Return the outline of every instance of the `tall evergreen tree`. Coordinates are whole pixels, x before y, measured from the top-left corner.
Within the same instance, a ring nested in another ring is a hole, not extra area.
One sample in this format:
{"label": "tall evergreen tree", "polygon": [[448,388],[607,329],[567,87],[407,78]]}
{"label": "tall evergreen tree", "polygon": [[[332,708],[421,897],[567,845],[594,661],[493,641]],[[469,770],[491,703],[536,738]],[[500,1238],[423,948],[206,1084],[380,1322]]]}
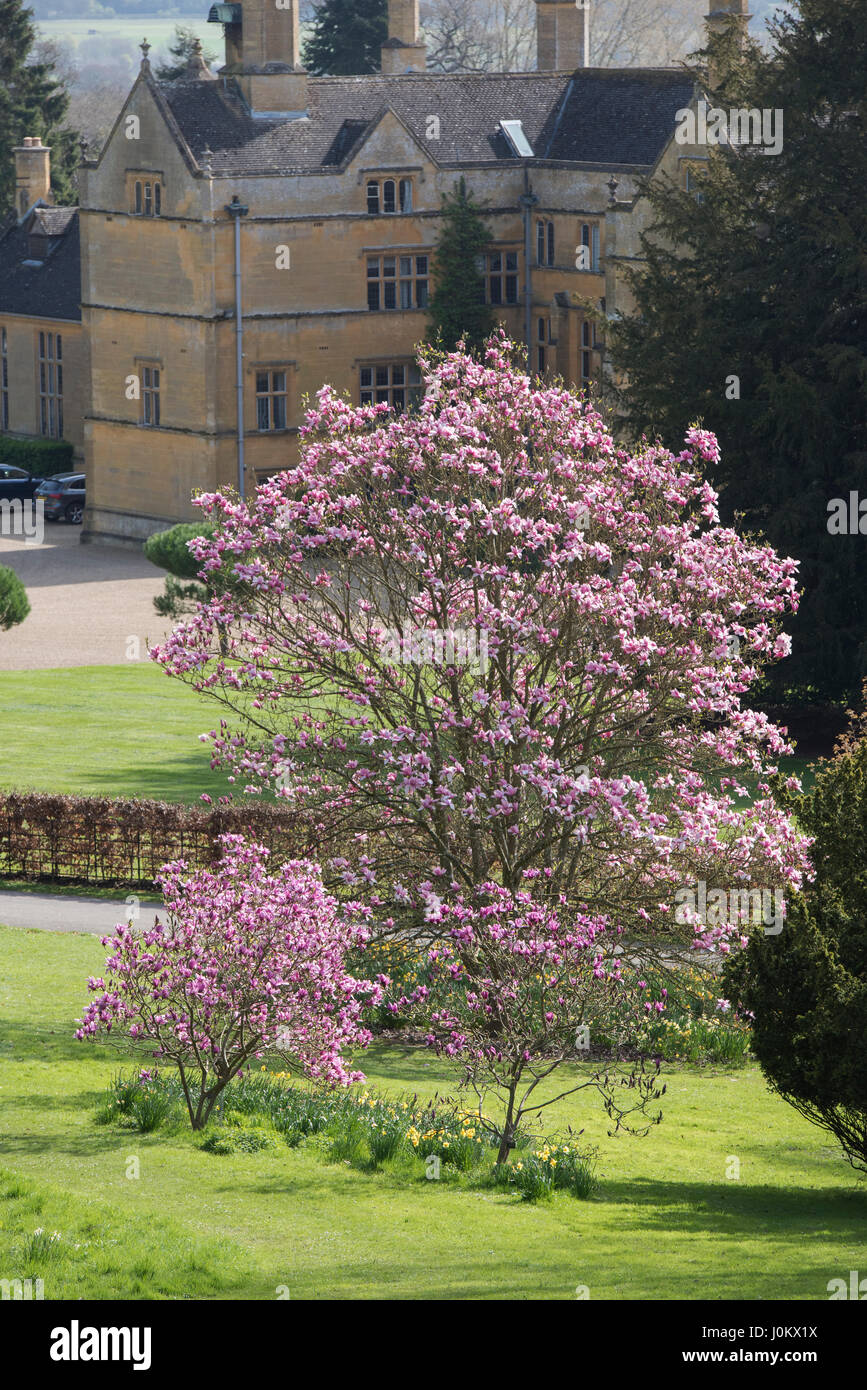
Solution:
{"label": "tall evergreen tree", "polygon": [[70,98],[49,64],[33,61],[33,51],[37,36],[32,13],[21,0],[0,0],[0,219],[15,208],[15,177],[13,149],[25,136],[38,135],[52,147],[52,185],[59,204],[75,202],[73,175],[78,162],[75,132],[63,128]]}
{"label": "tall evergreen tree", "polygon": [[312,31],[302,46],[302,61],[308,72],[317,75],[347,76],[379,72],[381,67],[381,47],[388,37],[387,0],[323,0],[316,8]]}
{"label": "tall evergreen tree", "polygon": [[793,656],[773,669],[767,689],[768,699],[852,700],[867,669],[867,514],[861,520],[861,534],[832,534],[829,504],[854,492],[867,500],[867,445],[863,429],[867,404],[867,268],[863,240],[864,192],[867,183],[867,8],[862,0],[799,0],[798,12],[773,24],[770,52],[751,45],[740,55],[731,32],[713,38],[703,56],[720,75],[709,95],[713,106],[783,113],[783,144],[780,153],[767,155],[761,145],[710,146],[698,197],[669,183],[648,189],[656,224],[642,242],[647,263],[633,274],[637,310],[613,329],[614,364],[629,375],[620,401],[633,428],[676,440],[698,418],[719,435],[723,457],[715,475],[725,519],[764,533],[777,549],[799,558],[804,596],[793,630]]}
{"label": "tall evergreen tree", "polygon": [[462,338],[470,350],[479,349],[494,327],[493,309],[485,302],[484,279],[478,267],[478,258],[492,243],[492,232],[484,221],[481,208],[467,189],[465,180],[462,176],[452,192],[444,194],[442,202],[443,223],[433,257],[435,289],[428,306],[433,333],[446,351],[452,351]]}

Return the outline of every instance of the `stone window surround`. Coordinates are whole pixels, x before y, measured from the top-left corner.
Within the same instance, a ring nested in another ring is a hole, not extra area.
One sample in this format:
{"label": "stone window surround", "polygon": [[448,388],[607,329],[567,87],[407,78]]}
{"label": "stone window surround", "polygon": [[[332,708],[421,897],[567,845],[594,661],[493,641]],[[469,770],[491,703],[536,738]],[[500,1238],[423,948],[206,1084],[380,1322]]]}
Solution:
{"label": "stone window surround", "polygon": [[[274,358],[245,363],[245,437],[258,438],[296,432],[297,428],[291,423],[294,417],[293,408],[296,398],[297,359]],[[257,378],[259,374],[281,372],[285,374],[285,392],[280,392],[286,403],[285,412],[286,424],[278,428],[259,429],[258,424],[258,400],[261,394],[257,389]]]}
{"label": "stone window surround", "polygon": [[[165,180],[163,171],[154,169],[126,169],[126,180],[128,215],[138,217],[156,217],[162,215],[165,189]],[[150,211],[146,210],[145,184],[151,185],[151,200]],[[136,184],[141,186],[141,205],[139,208],[136,196]]]}
{"label": "stone window surround", "polygon": [[[164,373],[163,359],[149,354],[137,354],[134,358],[134,368],[140,384],[140,406],[138,423],[141,428],[158,429],[162,426],[162,392]],[[145,370],[159,372],[159,381],[146,383]],[[145,418],[148,413],[157,418]]]}

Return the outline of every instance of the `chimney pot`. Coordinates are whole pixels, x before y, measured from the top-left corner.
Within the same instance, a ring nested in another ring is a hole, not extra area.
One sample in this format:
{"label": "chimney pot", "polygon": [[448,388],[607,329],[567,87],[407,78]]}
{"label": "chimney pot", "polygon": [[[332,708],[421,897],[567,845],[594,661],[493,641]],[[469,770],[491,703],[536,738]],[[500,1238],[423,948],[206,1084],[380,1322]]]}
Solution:
{"label": "chimney pot", "polygon": [[15,165],[16,187],[16,204],[19,219],[38,201],[51,202],[50,148],[42,144],[41,137],[24,137],[22,144],[13,150]]}
{"label": "chimney pot", "polygon": [[419,21],[419,0],[388,0],[388,37],[381,50],[381,71],[387,75],[397,75],[410,71],[424,71],[426,67],[426,47],[420,40]]}
{"label": "chimney pot", "polygon": [[226,64],[223,74],[234,78],[244,99],[253,115],[278,114],[285,117],[306,115],[308,103],[307,73],[300,64],[300,0],[281,0],[279,5],[273,0],[242,0],[239,24],[226,24]]}

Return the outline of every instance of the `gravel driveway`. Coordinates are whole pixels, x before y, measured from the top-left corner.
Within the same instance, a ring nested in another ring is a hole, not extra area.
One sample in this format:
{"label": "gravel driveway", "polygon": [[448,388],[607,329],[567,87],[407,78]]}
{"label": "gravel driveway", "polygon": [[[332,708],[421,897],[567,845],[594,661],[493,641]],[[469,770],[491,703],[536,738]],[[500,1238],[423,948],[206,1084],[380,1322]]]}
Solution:
{"label": "gravel driveway", "polygon": [[147,644],[164,639],[173,623],[157,616],[151,600],[163,590],[165,575],[135,550],[80,543],[81,527],[46,521],[43,544],[28,544],[22,539],[0,536],[0,563],[15,570],[26,588],[32,611],[22,624],[0,634],[0,670],[20,670],[121,664],[130,659],[129,638],[138,639],[140,659],[146,659]]}

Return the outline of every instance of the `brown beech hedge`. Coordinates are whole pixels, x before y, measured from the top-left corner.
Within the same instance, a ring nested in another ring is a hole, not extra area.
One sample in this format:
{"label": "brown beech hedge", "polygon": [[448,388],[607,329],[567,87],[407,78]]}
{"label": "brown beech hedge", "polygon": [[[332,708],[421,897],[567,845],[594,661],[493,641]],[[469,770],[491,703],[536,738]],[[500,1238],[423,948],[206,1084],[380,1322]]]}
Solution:
{"label": "brown beech hedge", "polygon": [[324,824],[315,824],[278,805],[187,806],[155,801],[12,792],[0,794],[0,879],[47,880],[74,884],[150,888],[163,863],[182,857],[192,868],[209,866],[219,858],[218,837],[228,833],[241,834],[265,844],[278,860],[323,856],[331,839]]}

